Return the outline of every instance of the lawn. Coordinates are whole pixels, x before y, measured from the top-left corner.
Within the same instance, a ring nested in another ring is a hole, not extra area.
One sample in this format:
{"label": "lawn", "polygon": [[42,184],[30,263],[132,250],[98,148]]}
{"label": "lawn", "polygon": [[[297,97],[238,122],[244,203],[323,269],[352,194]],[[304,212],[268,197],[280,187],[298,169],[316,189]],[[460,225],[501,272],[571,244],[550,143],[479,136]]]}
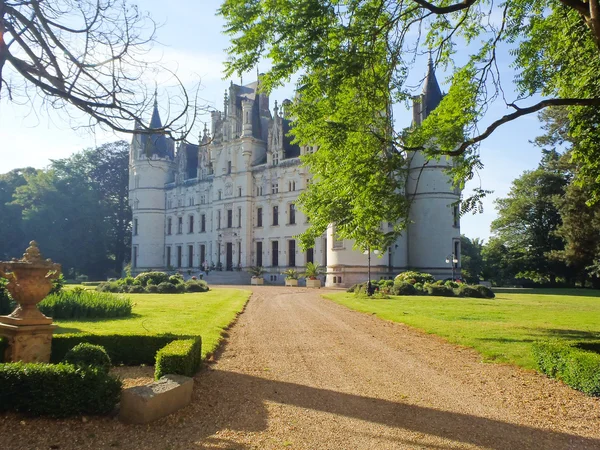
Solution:
{"label": "lawn", "polygon": [[130,297],[134,304],[132,317],[113,319],[99,319],[80,321],[56,321],[58,328],[55,333],[65,333],[88,332],[100,334],[123,333],[165,333],[202,335],[202,353],[204,357],[216,349],[221,339],[221,333],[234,319],[244,306],[252,292],[247,290],[235,289],[212,289],[208,292],[202,293],[168,294],[116,294]]}
{"label": "lawn", "polygon": [[497,290],[495,299],[452,298],[417,296],[395,296],[388,300],[361,298],[349,293],[326,294],[324,297],[355,310],[363,312],[374,313],[380,318],[409,325],[429,333],[438,335],[453,343],[474,348],[481,353],[486,361],[514,363],[527,368],[535,368],[530,346],[533,341],[552,337],[568,340],[600,340],[600,291],[556,289]]}

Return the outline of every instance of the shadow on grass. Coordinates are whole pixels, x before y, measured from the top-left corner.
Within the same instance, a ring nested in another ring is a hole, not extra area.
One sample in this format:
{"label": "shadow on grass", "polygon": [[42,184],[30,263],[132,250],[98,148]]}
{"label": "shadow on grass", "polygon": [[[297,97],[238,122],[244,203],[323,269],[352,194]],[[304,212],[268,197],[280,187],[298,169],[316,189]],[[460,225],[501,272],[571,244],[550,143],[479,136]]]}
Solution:
{"label": "shadow on grass", "polygon": [[576,341],[596,341],[600,340],[600,332],[593,332],[580,330],[570,329],[544,328],[537,328],[531,329],[532,333],[540,336],[540,338],[553,338]]}
{"label": "shadow on grass", "polygon": [[89,318],[77,318],[61,319],[57,319],[56,322],[60,325],[61,322],[75,322],[96,323],[110,321],[124,321],[133,319],[137,319],[143,316],[141,314],[133,313],[127,316],[115,317],[111,317]]}
{"label": "shadow on grass", "polygon": [[508,293],[509,294],[538,295],[548,295],[571,296],[596,297],[600,297],[600,290],[577,288],[508,288],[494,287],[493,291],[496,295]]}

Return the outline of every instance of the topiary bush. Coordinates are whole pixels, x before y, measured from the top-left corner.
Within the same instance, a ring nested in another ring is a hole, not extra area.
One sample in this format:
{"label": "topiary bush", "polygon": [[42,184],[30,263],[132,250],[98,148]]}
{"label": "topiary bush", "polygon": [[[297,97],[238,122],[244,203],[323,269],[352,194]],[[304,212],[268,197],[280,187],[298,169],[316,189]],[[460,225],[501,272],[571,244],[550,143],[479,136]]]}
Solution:
{"label": "topiary bush", "polygon": [[107,292],[100,292],[81,289],[79,290],[64,290],[57,294],[52,294],[46,297],[38,306],[41,312],[46,315],[55,319],[92,318],[104,318],[123,317],[130,316],[133,304],[129,298],[121,296],[117,296]]}
{"label": "topiary bush", "polygon": [[435,279],[432,274],[418,272],[414,271],[407,271],[397,275],[394,280],[395,281],[408,282],[412,284],[418,283],[422,284],[429,283],[434,283]]}
{"label": "topiary bush", "polygon": [[201,339],[199,336],[192,339],[178,340],[172,342],[161,349],[156,353],[155,374],[155,379],[158,379],[167,374],[171,374],[184,375],[190,377],[194,376],[200,367],[201,363]]}
{"label": "topiary bush", "polygon": [[559,379],[568,385],[589,395],[596,396],[600,396],[600,354],[576,348],[576,344],[570,345],[564,342],[556,340],[548,340],[536,342],[532,345],[532,352],[537,365],[541,372],[551,377]]}
{"label": "topiary bush", "polygon": [[190,280],[185,283],[185,290],[188,292],[207,292],[209,289],[208,285],[205,281],[201,280]]}
{"label": "topiary bush", "polygon": [[75,366],[85,368],[94,367],[99,369],[106,373],[108,373],[111,367],[111,360],[105,349],[101,346],[87,343],[80,343],[67,352],[64,357],[63,362],[71,364]]}
{"label": "topiary bush", "polygon": [[142,286],[145,286],[150,283],[153,284],[158,285],[164,282],[169,282],[169,275],[166,273],[156,271],[158,272],[145,272],[140,274],[135,277],[135,279],[139,280]]}
{"label": "topiary bush", "polygon": [[482,292],[479,291],[476,287],[471,285],[461,284],[458,289],[458,295],[462,297],[483,298],[485,298]]}
{"label": "topiary bush", "polygon": [[393,295],[417,295],[417,290],[414,285],[407,282],[395,282],[393,286],[392,291]]}
{"label": "topiary bush", "polygon": [[455,289],[459,288],[460,284],[454,281],[450,280],[449,280],[445,282],[444,285],[450,288]]}
{"label": "topiary bush", "polygon": [[438,296],[450,297],[454,296],[454,291],[450,288],[444,285],[434,284],[427,284],[426,287],[426,292],[429,294],[427,295]]}
{"label": "topiary bush", "polygon": [[182,275],[178,273],[177,274],[171,275],[168,279],[169,282],[175,285],[181,284],[184,283],[184,279]]}
{"label": "topiary bush", "polygon": [[153,284],[148,284],[145,289],[147,293],[158,293],[158,286]]}
{"label": "topiary bush", "polygon": [[129,293],[145,293],[147,289],[140,285],[134,285],[130,287],[129,288]]}
{"label": "topiary bush", "polygon": [[162,282],[157,286],[158,292],[158,293],[169,294],[173,293],[177,293],[177,287],[171,283],[167,281],[166,282]]}
{"label": "topiary bush", "polygon": [[92,368],[85,370],[70,364],[63,364],[26,363],[19,362],[0,364],[0,412],[13,411],[33,415],[45,415],[60,417],[83,414],[106,414],[112,411],[119,401],[122,387],[121,381],[98,369]]}
{"label": "topiary bush", "polygon": [[482,285],[475,285],[474,288],[481,294],[483,298],[495,298],[495,294],[494,293],[491,289],[486,286]]}

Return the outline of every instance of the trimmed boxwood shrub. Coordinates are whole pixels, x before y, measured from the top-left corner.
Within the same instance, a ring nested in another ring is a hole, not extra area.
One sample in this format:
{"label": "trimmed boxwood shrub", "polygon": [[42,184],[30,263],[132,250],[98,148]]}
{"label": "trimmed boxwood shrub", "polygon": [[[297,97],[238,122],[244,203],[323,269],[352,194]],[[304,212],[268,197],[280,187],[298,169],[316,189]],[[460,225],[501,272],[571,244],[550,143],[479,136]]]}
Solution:
{"label": "trimmed boxwood shrub", "polygon": [[491,289],[486,286],[482,285],[474,285],[474,288],[481,294],[483,298],[495,298],[495,295]]}
{"label": "trimmed boxwood shrub", "polygon": [[434,283],[435,279],[432,274],[418,272],[414,271],[407,271],[397,275],[395,278],[395,281],[408,282],[412,284],[419,283],[423,284],[428,283]]}
{"label": "trimmed boxwood shrub", "polygon": [[150,284],[146,286],[146,292],[149,293],[158,293],[158,286],[156,285]]}
{"label": "trimmed boxwood shrub", "polygon": [[113,410],[119,401],[122,387],[121,381],[98,369],[82,369],[70,364],[63,364],[26,363],[18,362],[0,364],[0,411],[14,411],[31,415],[48,415],[58,417],[82,414],[106,414]]}
{"label": "trimmed boxwood shrub", "polygon": [[130,316],[133,304],[129,298],[121,296],[117,296],[106,292],[99,292],[80,289],[78,290],[64,290],[57,294],[52,294],[46,297],[38,306],[41,312],[46,315],[55,319],[90,318],[104,318],[123,317]]}
{"label": "trimmed boxwood shrub", "polygon": [[191,339],[177,340],[172,342],[160,350],[156,353],[155,374],[155,379],[158,379],[167,374],[173,374],[182,375],[190,377],[194,376],[200,367],[201,363],[201,339],[199,336]]}
{"label": "trimmed boxwood shrub", "polygon": [[177,293],[177,287],[171,283],[167,281],[168,282],[162,282],[157,286],[159,294],[160,293]]}
{"label": "trimmed boxwood shrub", "polygon": [[393,286],[392,294],[396,295],[417,295],[417,289],[411,284],[407,282],[395,282]]}
{"label": "trimmed boxwood shrub", "polygon": [[532,352],[540,371],[551,377],[559,379],[568,385],[589,395],[596,396],[600,396],[600,354],[593,352],[577,348],[575,344],[570,345],[564,342],[553,340],[535,342],[532,346]]}
{"label": "trimmed boxwood shrub", "polygon": [[454,291],[450,288],[444,285],[434,284],[428,284],[425,286],[427,294],[434,296],[441,296],[450,297],[454,296]]}
{"label": "trimmed boxwood shrub", "polygon": [[133,285],[129,287],[129,293],[145,293],[147,288],[142,287],[144,286],[138,285]]}
{"label": "trimmed boxwood shrub", "polygon": [[182,275],[180,274],[173,274],[175,275],[171,275],[168,280],[169,282],[175,285],[180,284],[184,282],[184,279]]}
{"label": "trimmed boxwood shrub", "polygon": [[174,340],[191,338],[190,336],[167,334],[146,335],[138,334],[123,334],[103,335],[84,333],[79,334],[57,334],[53,336],[51,347],[51,362],[58,362],[62,361],[68,351],[76,345],[83,342],[101,346],[105,349],[113,364],[136,365],[153,365],[155,360],[155,355],[160,349]]}
{"label": "trimmed boxwood shrub", "polygon": [[485,298],[482,292],[481,292],[474,286],[463,284],[462,283],[458,289],[458,295],[462,297],[483,298]]}
{"label": "trimmed boxwood shrub", "polygon": [[185,283],[185,290],[188,292],[207,292],[209,289],[208,285],[205,281],[201,280],[190,280]]}
{"label": "trimmed boxwood shrub", "polygon": [[85,343],[80,343],[67,352],[63,361],[76,366],[84,368],[94,367],[99,369],[106,373],[108,373],[111,367],[111,361],[106,351],[102,346]]}
{"label": "trimmed boxwood shrub", "polygon": [[166,273],[156,271],[158,272],[147,272],[141,273],[134,278],[137,280],[139,280],[142,286],[145,286],[150,283],[151,284],[158,285],[161,283],[169,281],[169,275]]}

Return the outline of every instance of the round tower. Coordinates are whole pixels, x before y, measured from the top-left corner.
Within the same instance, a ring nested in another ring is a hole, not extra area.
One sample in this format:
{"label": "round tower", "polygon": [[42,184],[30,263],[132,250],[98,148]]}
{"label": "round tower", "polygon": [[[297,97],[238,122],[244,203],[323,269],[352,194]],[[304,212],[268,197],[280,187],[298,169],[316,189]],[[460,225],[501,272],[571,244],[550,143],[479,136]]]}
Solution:
{"label": "round tower", "polygon": [[[460,192],[453,188],[450,177],[444,172],[454,163],[451,157],[442,156],[438,159],[427,161],[421,152],[413,152],[408,155],[409,169],[406,186],[406,194],[410,204],[409,217],[411,222],[407,231],[407,261],[409,268],[433,274],[438,280],[451,277],[453,264],[458,278],[460,266],[460,231],[459,208]],[[442,99],[442,94],[435,76],[432,60],[430,62],[423,93],[413,104],[413,125],[418,126],[439,104]]]}
{"label": "round tower", "polygon": [[[165,184],[172,181],[174,170],[174,146],[172,141],[159,133],[151,134],[141,133],[134,134],[130,150],[129,191],[129,199],[132,210],[132,246],[131,265],[133,274],[165,267]],[[156,100],[149,128],[154,130],[162,128]]]}

